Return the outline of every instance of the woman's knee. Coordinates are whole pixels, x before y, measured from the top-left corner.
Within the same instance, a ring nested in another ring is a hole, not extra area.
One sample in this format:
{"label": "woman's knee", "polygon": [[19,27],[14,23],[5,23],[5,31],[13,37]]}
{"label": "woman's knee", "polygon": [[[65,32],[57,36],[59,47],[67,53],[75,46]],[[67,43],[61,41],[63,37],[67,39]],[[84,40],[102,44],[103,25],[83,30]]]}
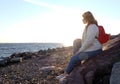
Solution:
{"label": "woman's knee", "polygon": [[80,59],[78,60],[82,60],[80,61],[88,59],[88,54],[83,52],[84,53],[80,53],[78,57]]}

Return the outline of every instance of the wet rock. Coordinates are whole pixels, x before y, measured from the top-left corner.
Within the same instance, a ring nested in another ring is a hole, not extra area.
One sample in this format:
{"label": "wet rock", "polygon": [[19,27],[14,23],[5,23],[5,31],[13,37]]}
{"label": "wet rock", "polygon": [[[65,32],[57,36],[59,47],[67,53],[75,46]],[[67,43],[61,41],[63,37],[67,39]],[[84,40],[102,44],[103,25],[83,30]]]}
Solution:
{"label": "wet rock", "polygon": [[0,57],[0,66],[5,66],[7,62],[5,59],[1,59]]}
{"label": "wet rock", "polygon": [[20,53],[14,53],[9,57],[11,58],[20,57]]}
{"label": "wet rock", "polygon": [[39,53],[37,54],[44,55],[48,52],[45,50],[41,50],[37,52]]}
{"label": "wet rock", "polygon": [[30,55],[26,55],[22,57],[24,58],[22,59],[26,60],[32,58],[32,56]]}

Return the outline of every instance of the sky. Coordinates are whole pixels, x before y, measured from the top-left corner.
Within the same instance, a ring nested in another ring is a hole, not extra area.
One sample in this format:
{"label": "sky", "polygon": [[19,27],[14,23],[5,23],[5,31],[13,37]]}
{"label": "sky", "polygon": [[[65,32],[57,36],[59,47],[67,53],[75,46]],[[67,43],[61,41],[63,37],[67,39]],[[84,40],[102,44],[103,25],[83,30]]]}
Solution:
{"label": "sky", "polygon": [[47,43],[62,43],[66,45],[72,45],[72,42],[77,38],[81,38],[83,30],[85,25],[82,22],[82,14],[87,11],[91,11],[98,22],[99,25],[103,25],[105,29],[106,32],[111,34],[114,35],[115,35],[120,33],[120,10],[119,12],[120,6],[120,0],[0,0],[0,43],[23,43],[28,42]]}

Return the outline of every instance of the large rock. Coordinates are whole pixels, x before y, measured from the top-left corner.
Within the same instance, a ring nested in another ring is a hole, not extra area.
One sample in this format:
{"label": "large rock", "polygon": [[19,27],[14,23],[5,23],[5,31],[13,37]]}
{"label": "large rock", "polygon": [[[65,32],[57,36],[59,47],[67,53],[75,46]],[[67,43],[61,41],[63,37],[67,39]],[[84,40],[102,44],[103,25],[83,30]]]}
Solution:
{"label": "large rock", "polygon": [[5,59],[0,58],[0,66],[5,66],[7,62],[6,61]]}
{"label": "large rock", "polygon": [[120,36],[119,36],[115,38],[110,40],[108,43],[104,44],[104,49],[103,53],[100,54],[93,58],[91,58],[87,60],[81,65],[79,65],[76,67],[74,69],[70,75],[70,76],[66,78],[66,81],[61,83],[62,84],[109,84],[109,80],[113,64],[120,61]]}
{"label": "large rock", "polygon": [[115,63],[113,67],[110,80],[110,84],[120,84],[120,62],[116,63]]}

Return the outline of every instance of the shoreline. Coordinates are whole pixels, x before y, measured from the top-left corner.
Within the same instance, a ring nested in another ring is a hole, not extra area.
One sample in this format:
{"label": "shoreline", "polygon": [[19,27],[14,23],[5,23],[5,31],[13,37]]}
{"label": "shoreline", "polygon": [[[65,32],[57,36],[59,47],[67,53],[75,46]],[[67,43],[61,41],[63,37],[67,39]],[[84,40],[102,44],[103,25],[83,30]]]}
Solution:
{"label": "shoreline", "polygon": [[[18,53],[14,53],[9,57],[6,59],[7,61],[4,65],[0,67],[0,83],[3,84],[13,84],[15,83],[28,84],[32,83],[37,84],[37,83],[42,84],[58,84],[58,81],[55,77],[60,74],[60,72],[62,73],[64,68],[68,62],[70,57],[72,54],[72,46],[68,46],[70,47],[54,48],[56,49],[41,50],[37,52],[28,52]],[[51,66],[53,66],[52,68],[51,70]]]}
{"label": "shoreline", "polygon": [[60,48],[64,47],[62,44],[58,43],[29,43],[31,44],[27,43],[9,43],[11,44],[7,43],[2,43],[4,44],[0,44],[0,54],[1,52],[0,57],[8,57],[14,53],[30,52],[38,52],[40,50],[44,50],[56,48]]}

